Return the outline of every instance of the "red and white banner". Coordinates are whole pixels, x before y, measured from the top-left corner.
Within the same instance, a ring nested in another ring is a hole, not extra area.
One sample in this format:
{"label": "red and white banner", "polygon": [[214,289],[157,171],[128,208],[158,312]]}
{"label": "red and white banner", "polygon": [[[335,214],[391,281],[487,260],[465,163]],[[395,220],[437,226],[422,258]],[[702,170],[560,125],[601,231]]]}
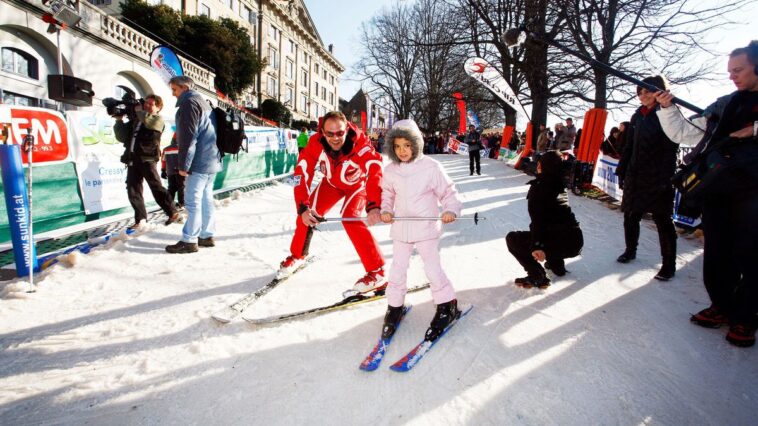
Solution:
{"label": "red and white banner", "polygon": [[[10,126],[9,143],[21,145],[30,130],[35,140],[33,155],[34,164],[47,163],[56,163],[72,161],[67,124],[63,115],[56,111],[42,108],[0,105],[0,108],[4,109],[2,116],[10,116]],[[28,164],[28,155],[22,151],[22,160],[24,164]]]}
{"label": "red and white banner", "polygon": [[476,57],[467,59],[463,66],[467,74],[478,81],[515,110],[524,114],[527,119],[531,120],[530,116],[520,103],[512,89],[497,69],[492,66],[485,60],[481,58]]}

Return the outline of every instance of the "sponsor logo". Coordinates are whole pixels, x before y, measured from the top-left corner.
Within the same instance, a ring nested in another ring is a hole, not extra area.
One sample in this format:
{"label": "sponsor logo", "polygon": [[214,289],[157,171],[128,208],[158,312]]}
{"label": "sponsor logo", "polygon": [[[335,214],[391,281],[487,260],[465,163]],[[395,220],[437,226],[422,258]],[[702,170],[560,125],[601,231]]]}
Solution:
{"label": "sponsor logo", "polygon": [[360,157],[360,156],[364,156],[363,155],[371,150],[371,147],[369,146],[365,146],[364,148],[359,151],[357,155]]}
{"label": "sponsor logo", "polygon": [[[34,163],[63,161],[67,160],[69,155],[68,132],[66,123],[62,115],[56,111],[29,107],[10,107],[11,116],[9,142],[15,144],[21,145],[30,130],[35,141],[33,155]],[[22,152],[22,158],[24,162],[28,162],[27,154]]]}
{"label": "sponsor logo", "polygon": [[300,185],[302,176],[301,176],[298,175],[293,177],[293,185],[296,186]]}

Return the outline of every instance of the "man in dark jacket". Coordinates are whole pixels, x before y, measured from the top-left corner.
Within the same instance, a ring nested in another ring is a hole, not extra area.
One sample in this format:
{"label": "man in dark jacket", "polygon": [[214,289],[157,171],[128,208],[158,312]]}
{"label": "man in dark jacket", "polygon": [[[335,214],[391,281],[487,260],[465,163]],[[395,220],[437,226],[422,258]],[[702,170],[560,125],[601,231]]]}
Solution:
{"label": "man in dark jacket", "polygon": [[470,125],[469,130],[464,139],[464,143],[468,144],[468,149],[470,164],[470,175],[473,175],[476,168],[477,175],[481,175],[481,169],[480,160],[481,156],[480,151],[482,147],[480,140],[480,136],[474,125]]}
{"label": "man in dark jacket", "polygon": [[147,220],[147,213],[144,202],[142,181],[146,181],[155,200],[168,217],[165,224],[169,225],[179,219],[179,214],[171,201],[168,193],[162,185],[156,164],[160,159],[160,139],[165,126],[163,118],[159,114],[163,106],[162,100],[159,96],[151,94],[145,97],[144,104],[135,106],[133,114],[129,114],[130,121],[125,123],[122,116],[115,116],[114,132],[115,138],[125,145],[125,151],[121,159],[127,166],[127,176],[126,183],[129,201],[135,212],[135,223],[129,228],[134,229],[139,228],[143,222]]}
{"label": "man in dark jacket", "polygon": [[672,96],[667,92],[660,92],[655,95],[663,108],[659,113],[664,129],[679,142],[690,145],[697,144],[707,149],[722,141],[729,141],[714,151],[730,158],[729,167],[721,167],[709,186],[702,182],[702,221],[705,240],[703,270],[703,280],[712,305],[691,316],[691,322],[704,327],[714,328],[729,325],[726,341],[740,347],[754,346],[758,321],[758,221],[758,137],[758,41],[753,40],[748,46],[734,50],[729,56],[728,71],[737,91],[706,108],[705,132],[687,122],[679,111],[672,107]]}
{"label": "man in dark jacket", "polygon": [[216,173],[222,169],[219,152],[217,147],[215,124],[211,108],[198,92],[192,89],[194,83],[191,78],[184,76],[177,76],[168,81],[173,95],[177,98],[176,127],[176,135],[178,146],[178,174],[187,177],[185,189],[185,206],[188,216],[182,231],[182,239],[175,244],[166,246],[165,250],[170,253],[190,253],[198,251],[198,247],[214,247],[215,215],[213,189]]}
{"label": "man in dark jacket", "polygon": [[528,210],[531,221],[529,231],[514,231],[507,234],[506,241],[508,249],[527,272],[528,276],[514,280],[516,284],[525,288],[537,287],[546,288],[550,283],[543,268],[539,262],[546,261],[545,266],[558,276],[566,275],[564,259],[578,256],[583,246],[583,236],[578,223],[568,204],[568,198],[562,179],[562,157],[558,151],[548,151],[541,156],[537,164],[537,178],[529,182],[530,186],[527,196]]}

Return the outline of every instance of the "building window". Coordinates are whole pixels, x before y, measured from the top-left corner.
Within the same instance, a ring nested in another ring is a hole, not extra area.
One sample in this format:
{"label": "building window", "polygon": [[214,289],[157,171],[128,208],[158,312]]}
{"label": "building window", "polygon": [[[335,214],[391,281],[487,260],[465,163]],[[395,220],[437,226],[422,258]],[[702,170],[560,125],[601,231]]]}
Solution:
{"label": "building window", "polygon": [[331,93],[330,91],[329,96],[329,103],[330,105],[334,105],[334,93]]}
{"label": "building window", "polygon": [[314,96],[318,96],[319,90],[319,84],[318,82],[314,82]]}
{"label": "building window", "polygon": [[294,101],[294,91],[291,87],[287,87],[286,92],[285,104],[286,103],[288,103],[290,109],[294,109],[295,102]]}
{"label": "building window", "polygon": [[238,0],[228,0],[228,7],[233,11],[231,12],[236,12],[238,9]]}
{"label": "building window", "polygon": [[268,80],[267,89],[267,93],[270,97],[275,98],[277,97],[278,93],[278,80],[275,78],[269,76]]}
{"label": "building window", "polygon": [[200,5],[199,12],[200,15],[203,15],[209,18],[211,17],[211,15],[210,8],[206,5],[201,3]]}
{"label": "building window", "polygon": [[308,87],[308,70],[307,72],[304,68],[302,71],[302,79],[301,81],[302,85]]}
{"label": "building window", "polygon": [[308,114],[308,102],[307,95],[305,94],[303,94],[301,98],[301,112],[307,116]]}
{"label": "building window", "polygon": [[327,78],[327,72],[324,68],[323,73],[323,78],[326,82]]}
{"label": "building window", "polygon": [[322,100],[326,101],[326,89],[327,88],[323,87],[321,89],[321,96]]}
{"label": "building window", "polygon": [[278,69],[279,67],[279,58],[278,51],[274,48],[270,46],[269,49],[269,56],[268,61],[270,66],[274,69]]}
{"label": "building window", "polygon": [[251,24],[255,24],[255,19],[256,17],[252,9],[248,7],[244,7],[244,12],[245,12],[243,17]]}
{"label": "building window", "polygon": [[309,57],[307,53],[308,52],[303,51],[303,61],[306,66],[309,62]]}
{"label": "building window", "polygon": [[334,81],[334,76],[330,75],[329,77],[329,81],[330,85],[334,86],[335,80]]}
{"label": "building window", "polygon": [[314,64],[314,74],[317,75],[319,74],[320,70],[319,64],[315,63],[317,64]]}
{"label": "building window", "polygon": [[286,77],[290,79],[294,79],[294,62],[288,59],[286,62],[285,75]]}
{"label": "building window", "polygon": [[270,38],[275,41],[279,40],[278,39],[278,35],[279,31],[275,26],[271,25],[269,29],[269,38]]}
{"label": "building window", "polygon": [[319,117],[319,113],[320,109],[318,104],[317,103],[313,103],[312,107],[312,111],[313,117],[317,119]]}
{"label": "building window", "polygon": [[38,106],[38,103],[36,99],[25,96],[20,95],[15,93],[6,91],[2,91],[2,104],[10,105],[27,106]]}
{"label": "building window", "polygon": [[34,79],[38,79],[38,62],[36,58],[21,50],[13,48],[2,48],[2,67],[3,71],[21,75],[27,77]]}
{"label": "building window", "polygon": [[296,45],[294,41],[290,39],[289,42],[289,53],[293,55],[297,54],[296,53]]}

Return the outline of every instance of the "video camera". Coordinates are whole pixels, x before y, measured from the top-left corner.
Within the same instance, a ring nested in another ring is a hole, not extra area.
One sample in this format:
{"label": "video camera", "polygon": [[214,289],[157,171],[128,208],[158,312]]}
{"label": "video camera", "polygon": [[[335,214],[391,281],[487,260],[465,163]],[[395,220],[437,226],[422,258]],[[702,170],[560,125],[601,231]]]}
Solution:
{"label": "video camera", "polygon": [[117,86],[125,92],[121,99],[111,98],[111,97],[103,99],[102,102],[106,108],[107,114],[113,117],[126,115],[132,118],[135,114],[135,106],[144,104],[144,98],[137,99],[134,92],[126,86]]}

